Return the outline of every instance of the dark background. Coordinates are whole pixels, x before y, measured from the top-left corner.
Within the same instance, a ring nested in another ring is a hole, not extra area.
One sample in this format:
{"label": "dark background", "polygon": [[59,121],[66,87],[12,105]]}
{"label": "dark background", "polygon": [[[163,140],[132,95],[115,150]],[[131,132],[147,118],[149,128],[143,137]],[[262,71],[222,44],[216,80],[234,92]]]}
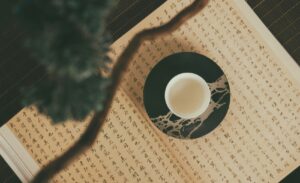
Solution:
{"label": "dark background", "polygon": [[[16,18],[12,12],[12,6],[18,0],[1,0],[0,3],[0,126],[4,124],[15,114],[22,109],[20,102],[22,96],[19,90],[23,86],[31,86],[43,81],[44,74],[40,65],[29,59],[27,53],[22,47],[21,43],[26,34],[22,31],[22,27],[16,22]],[[286,49],[299,65],[300,61],[300,0],[247,0],[248,3],[269,29]],[[121,0],[110,19],[107,29],[112,33],[114,39],[118,38],[160,5],[166,0]],[[17,178],[0,156],[0,183],[12,183],[19,182]],[[300,167],[283,180],[283,182],[298,182],[295,180],[300,180]]]}

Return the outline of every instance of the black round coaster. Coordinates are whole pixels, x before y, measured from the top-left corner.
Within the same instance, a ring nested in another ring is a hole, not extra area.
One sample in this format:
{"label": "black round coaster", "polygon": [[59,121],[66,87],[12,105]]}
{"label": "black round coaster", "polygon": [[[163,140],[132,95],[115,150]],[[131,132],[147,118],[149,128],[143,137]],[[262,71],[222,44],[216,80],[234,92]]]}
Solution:
{"label": "black round coaster", "polygon": [[[224,118],[228,110],[230,101],[230,88],[226,76],[219,66],[212,60],[202,55],[192,52],[179,52],[166,57],[159,62],[151,71],[148,76],[144,88],[144,103],[146,111],[154,124],[164,133],[173,137],[183,139],[192,139],[200,137],[208,133],[217,127]],[[181,119],[170,111],[167,106],[164,97],[165,88],[170,80],[175,76],[181,73],[185,73],[186,72],[193,73],[199,75],[208,83],[211,93],[211,100],[209,106],[205,112],[198,117],[191,119]]]}

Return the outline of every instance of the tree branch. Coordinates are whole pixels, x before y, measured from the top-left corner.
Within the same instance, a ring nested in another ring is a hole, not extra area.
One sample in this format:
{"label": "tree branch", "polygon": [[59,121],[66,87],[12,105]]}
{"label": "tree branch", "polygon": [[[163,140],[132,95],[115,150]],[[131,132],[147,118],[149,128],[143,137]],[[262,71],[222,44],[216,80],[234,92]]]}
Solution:
{"label": "tree branch", "polygon": [[95,113],[88,126],[84,133],[81,136],[79,140],[75,142],[75,144],[59,157],[51,162],[43,169],[36,175],[32,182],[35,183],[47,182],[49,179],[59,172],[65,167],[69,165],[75,157],[89,148],[94,142],[96,138],[111,107],[111,105],[117,90],[120,84],[121,78],[123,78],[132,58],[143,41],[154,39],[155,37],[164,35],[165,34],[169,34],[175,30],[180,26],[187,20],[203,9],[206,4],[207,4],[208,0],[195,0],[192,4],[185,8],[180,12],[172,19],[164,25],[144,30],[136,34],[132,39],[126,48],[121,54],[112,70],[111,76],[112,82],[107,89],[108,95],[104,103],[104,109],[101,111]]}

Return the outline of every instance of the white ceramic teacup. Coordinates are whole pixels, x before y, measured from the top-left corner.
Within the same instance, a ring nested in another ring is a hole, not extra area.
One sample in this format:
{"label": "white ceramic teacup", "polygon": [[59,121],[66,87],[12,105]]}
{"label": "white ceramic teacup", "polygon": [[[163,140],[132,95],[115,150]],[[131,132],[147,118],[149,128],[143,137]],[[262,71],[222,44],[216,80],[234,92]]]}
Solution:
{"label": "white ceramic teacup", "polygon": [[208,107],[210,102],[211,94],[209,87],[207,83],[203,78],[196,74],[192,73],[182,73],[173,77],[169,82],[165,90],[165,95],[164,95],[166,103],[171,112],[181,118],[186,119],[194,118],[200,116]]}

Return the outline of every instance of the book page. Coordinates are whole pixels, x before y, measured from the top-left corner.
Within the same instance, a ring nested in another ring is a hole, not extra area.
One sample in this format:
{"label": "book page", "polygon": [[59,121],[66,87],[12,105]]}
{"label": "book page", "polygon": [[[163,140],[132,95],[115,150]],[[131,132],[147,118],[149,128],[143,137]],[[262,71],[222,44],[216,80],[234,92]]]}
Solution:
{"label": "book page", "polygon": [[[94,145],[85,153],[81,155],[67,168],[54,177],[53,182],[119,182],[189,182],[191,181],[184,169],[168,151],[165,146],[155,134],[147,121],[145,121],[135,106],[121,89],[115,97],[112,108],[98,137]],[[65,151],[80,135],[85,130],[87,123],[91,117],[82,122],[68,122],[56,125],[51,124],[49,118],[38,113],[34,107],[25,108],[9,121],[7,125],[13,132],[38,164],[41,167]]]}
{"label": "book page", "polygon": [[[143,88],[146,78],[150,71],[162,58],[176,52],[187,51],[192,51],[200,53],[214,60],[222,68],[228,79],[231,91],[231,101],[229,110],[223,122],[212,132],[201,138],[193,140],[180,140],[167,136],[157,129],[156,132],[172,152],[188,171],[195,182],[278,182],[300,164],[300,101],[299,68],[296,68],[298,78],[294,77],[296,73],[290,73],[284,62],[288,62],[289,56],[286,61],[278,57],[261,35],[244,17],[243,13],[235,4],[239,1],[225,0],[210,0],[208,6],[201,12],[193,18],[189,20],[175,32],[169,35],[145,42],[136,54],[122,85],[129,97],[133,100],[150,123],[152,123],[145,112],[143,101]],[[148,27],[156,26],[168,20],[192,1],[170,0],[163,5],[115,43],[111,54],[114,58],[123,50],[132,36],[137,32]]]}

